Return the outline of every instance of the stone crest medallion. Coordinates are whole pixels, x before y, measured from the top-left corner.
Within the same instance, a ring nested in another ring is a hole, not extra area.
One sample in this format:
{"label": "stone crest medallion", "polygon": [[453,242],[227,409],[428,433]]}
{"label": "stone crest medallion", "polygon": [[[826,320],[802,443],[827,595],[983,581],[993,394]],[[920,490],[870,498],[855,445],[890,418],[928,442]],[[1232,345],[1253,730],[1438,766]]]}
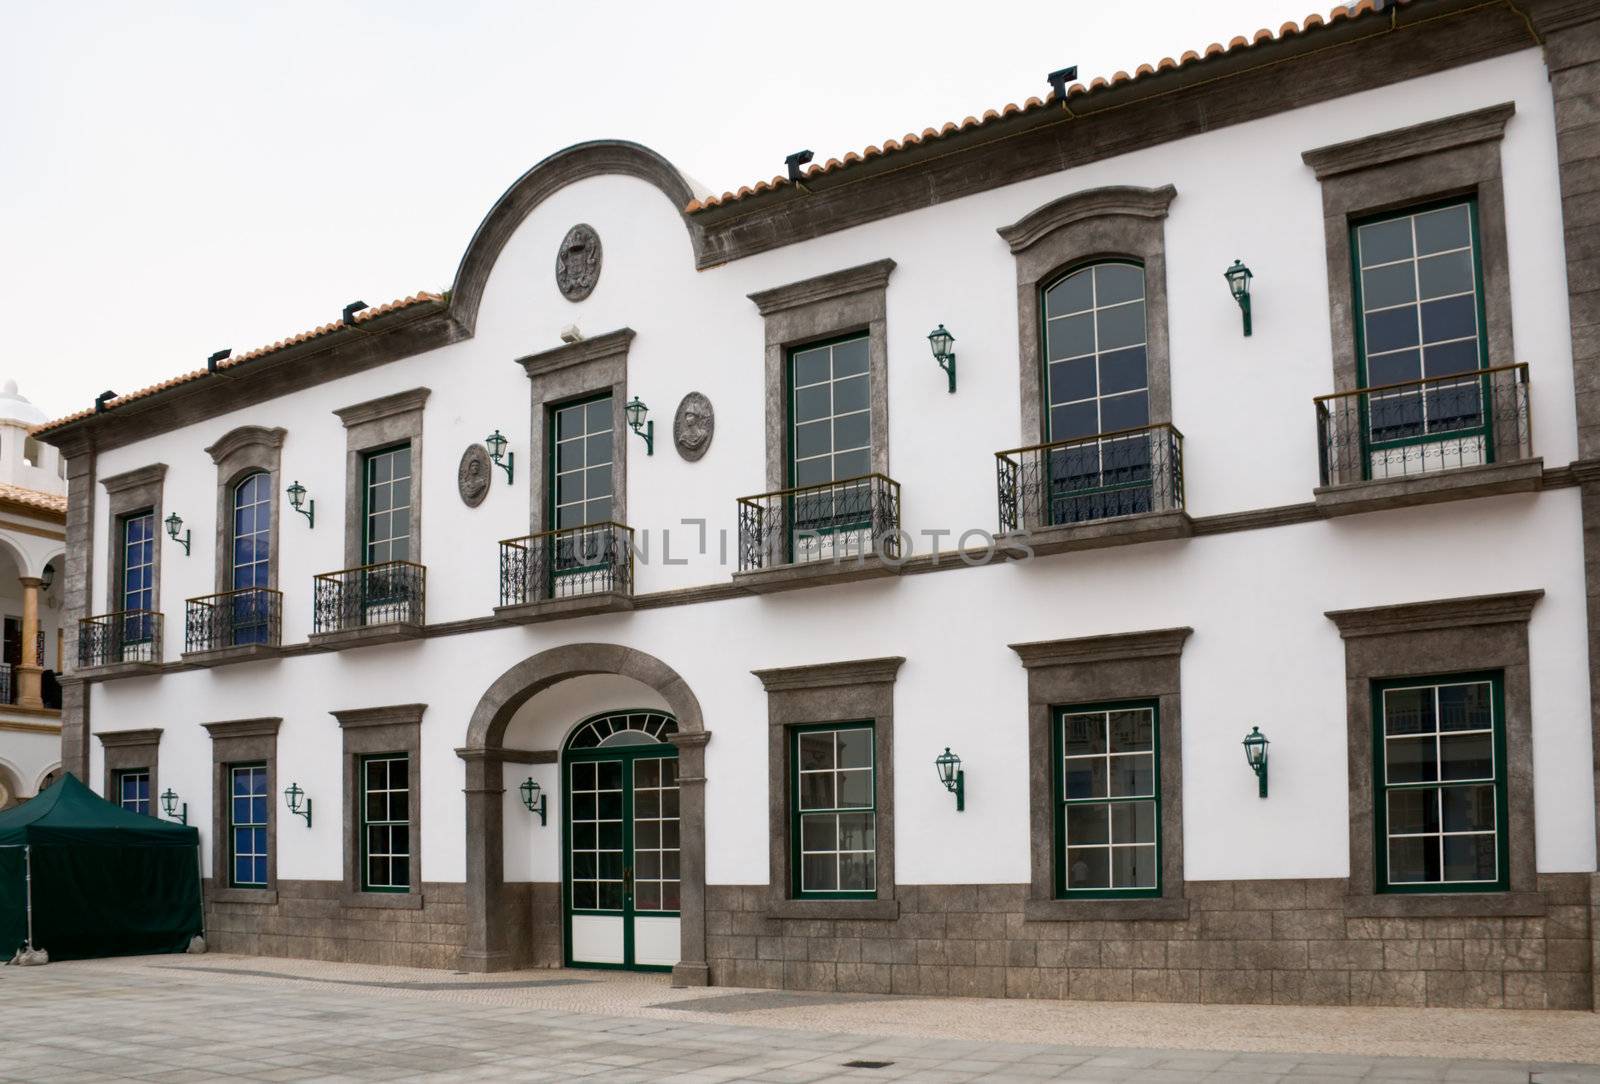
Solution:
{"label": "stone crest medallion", "polygon": [[695,391],[687,394],[679,404],[674,421],[674,441],[679,454],[687,461],[697,461],[704,455],[710,444],[714,433],[714,412],[709,399],[701,393]]}
{"label": "stone crest medallion", "polygon": [[475,443],[469,445],[462,455],[458,469],[458,490],[463,503],[469,507],[477,508],[484,500],[489,488],[491,477],[491,462],[487,451],[483,445]]}
{"label": "stone crest medallion", "polygon": [[587,298],[595,288],[601,270],[602,248],[598,235],[592,226],[581,222],[569,229],[559,247],[556,260],[556,281],[561,292],[568,300],[576,302]]}

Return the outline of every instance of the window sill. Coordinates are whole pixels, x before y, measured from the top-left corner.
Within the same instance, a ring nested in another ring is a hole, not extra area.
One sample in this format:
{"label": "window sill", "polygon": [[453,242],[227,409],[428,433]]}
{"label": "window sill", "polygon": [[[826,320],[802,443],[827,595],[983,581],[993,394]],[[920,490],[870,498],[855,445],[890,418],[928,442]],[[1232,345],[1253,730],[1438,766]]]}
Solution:
{"label": "window sill", "polygon": [[1535,491],[1542,487],[1544,470],[1542,457],[1535,457],[1512,462],[1460,467],[1406,477],[1353,482],[1314,489],[1315,504],[1322,516],[1336,516],[1509,493]]}
{"label": "window sill", "polygon": [[348,891],[341,902],[343,906],[351,908],[396,909],[405,910],[419,910],[424,908],[424,894],[419,892],[390,892]]}
{"label": "window sill", "polygon": [[1024,902],[1024,921],[1035,922],[1114,921],[1180,921],[1189,918],[1189,902],[1182,898],[1133,898],[1127,899],[1064,900],[1060,899],[1029,899]]}
{"label": "window sill", "polygon": [[1395,917],[1399,918],[1454,917],[1538,917],[1547,914],[1547,899],[1540,892],[1495,892],[1489,893],[1426,894],[1380,894],[1345,897],[1344,911],[1347,917]]}
{"label": "window sill", "polygon": [[278,901],[278,892],[274,889],[231,888],[212,888],[205,893],[205,903],[234,904],[277,905]]}
{"label": "window sill", "polygon": [[999,543],[1026,544],[1038,556],[1146,542],[1186,538],[1193,534],[1192,520],[1187,513],[1179,510],[1114,517],[1071,524],[1029,526],[1027,530],[1001,536]]}
{"label": "window sill", "polygon": [[822,560],[780,565],[769,568],[733,573],[734,585],[752,593],[762,594],[809,587],[813,587],[899,576],[903,560],[892,563],[875,553],[858,559]]}
{"label": "window sill", "polygon": [[521,624],[598,614],[630,611],[634,608],[631,595],[618,591],[605,591],[570,597],[546,599],[515,605],[495,607],[495,616],[511,623]]}
{"label": "window sill", "polygon": [[891,899],[821,900],[806,899],[802,900],[784,899],[771,901],[768,906],[768,917],[779,919],[893,921],[899,917],[898,901]]}

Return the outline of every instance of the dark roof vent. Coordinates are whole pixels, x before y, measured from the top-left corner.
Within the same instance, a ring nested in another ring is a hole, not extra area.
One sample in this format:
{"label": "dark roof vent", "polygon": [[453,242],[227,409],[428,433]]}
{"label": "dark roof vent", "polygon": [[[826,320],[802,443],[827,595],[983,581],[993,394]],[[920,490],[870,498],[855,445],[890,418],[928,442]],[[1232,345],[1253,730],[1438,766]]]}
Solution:
{"label": "dark roof vent", "polygon": [[366,302],[357,300],[345,306],[342,311],[342,323],[346,326],[354,326],[356,322],[355,318],[356,313],[369,307]]}
{"label": "dark roof vent", "polygon": [[811,150],[803,150],[790,154],[785,159],[788,179],[792,182],[798,182],[802,178],[800,167],[812,161],[814,154]]}
{"label": "dark roof vent", "polygon": [[1077,78],[1077,66],[1073,65],[1047,74],[1047,80],[1058,101],[1065,102],[1068,84]]}
{"label": "dark roof vent", "polygon": [[209,356],[207,360],[207,371],[215,374],[218,370],[218,363],[225,360],[231,356],[231,348],[227,348],[216,352]]}
{"label": "dark roof vent", "polygon": [[104,413],[107,409],[107,405],[109,401],[116,398],[117,394],[114,391],[108,390],[103,392],[94,399],[94,409],[96,414]]}

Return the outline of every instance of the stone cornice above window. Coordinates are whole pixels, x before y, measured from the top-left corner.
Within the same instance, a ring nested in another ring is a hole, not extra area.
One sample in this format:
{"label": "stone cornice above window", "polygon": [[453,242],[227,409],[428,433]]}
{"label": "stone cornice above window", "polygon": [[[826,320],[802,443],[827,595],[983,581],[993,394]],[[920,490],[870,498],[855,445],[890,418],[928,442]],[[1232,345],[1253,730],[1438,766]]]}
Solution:
{"label": "stone cornice above window", "polygon": [[247,448],[258,447],[273,450],[281,449],[286,435],[286,430],[280,427],[272,428],[251,425],[239,427],[229,432],[205,450],[211,457],[214,463],[219,465],[226,459]]}
{"label": "stone cornice above window", "polygon": [[428,704],[404,704],[360,709],[330,711],[342,728],[353,728],[394,725],[419,725]]}
{"label": "stone cornice above window", "polygon": [[1171,184],[1157,188],[1130,186],[1107,186],[1069,194],[1040,207],[1013,224],[996,230],[1015,254],[1022,252],[1060,228],[1088,219],[1119,215],[1158,219],[1166,217],[1176,190]]}
{"label": "stone cornice above window", "polygon": [[101,484],[109,494],[116,494],[143,486],[159,486],[163,481],[169,467],[163,463],[157,463],[101,479]]}
{"label": "stone cornice above window", "polygon": [[636,333],[630,328],[626,327],[591,338],[584,339],[545,351],[525,356],[517,360],[530,378],[581,365],[610,359],[620,356],[624,358]]}
{"label": "stone cornice above window", "polygon": [[1346,639],[1496,624],[1528,623],[1533,608],[1544,595],[1543,589],[1530,591],[1448,599],[1390,606],[1326,612],[1326,616],[1336,624],[1342,638]]}
{"label": "stone cornice above window", "polygon": [[202,724],[214,740],[243,738],[276,737],[282,722],[282,718],[265,717],[259,718],[225,721]]}
{"label": "stone cornice above window", "polygon": [[1302,158],[1314,171],[1319,180],[1381,165],[1386,165],[1447,150],[1502,139],[1506,124],[1515,111],[1514,103],[1506,102],[1474,111],[1303,152]]}
{"label": "stone cornice above window", "polygon": [[874,262],[830,273],[747,295],[763,317],[790,309],[885,288],[896,263],[893,259],[885,258]]}
{"label": "stone cornice above window", "polygon": [[762,681],[765,690],[769,692],[833,688],[842,686],[892,683],[905,659],[897,656],[873,659],[751,671]]}
{"label": "stone cornice above window", "polygon": [[430,388],[415,388],[333,410],[347,429],[398,415],[421,410],[431,393]]}
{"label": "stone cornice above window", "polygon": [[1009,645],[1018,655],[1026,669],[1178,655],[1193,630],[1189,626],[1151,631],[1034,642]]}
{"label": "stone cornice above window", "polygon": [[96,735],[104,748],[115,748],[159,744],[163,732],[162,728],[147,728],[145,729],[111,732],[101,732]]}

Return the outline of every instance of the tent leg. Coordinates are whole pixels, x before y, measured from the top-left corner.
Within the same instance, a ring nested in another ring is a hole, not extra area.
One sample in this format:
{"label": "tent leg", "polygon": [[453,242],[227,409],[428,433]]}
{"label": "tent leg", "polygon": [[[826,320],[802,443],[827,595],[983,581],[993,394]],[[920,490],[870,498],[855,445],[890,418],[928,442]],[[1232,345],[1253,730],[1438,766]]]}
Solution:
{"label": "tent leg", "polygon": [[17,953],[10,963],[22,966],[36,965],[48,963],[48,953],[34,947],[33,938],[32,878],[31,863],[31,845],[24,845],[25,873],[25,904],[27,931],[27,936],[24,948]]}

